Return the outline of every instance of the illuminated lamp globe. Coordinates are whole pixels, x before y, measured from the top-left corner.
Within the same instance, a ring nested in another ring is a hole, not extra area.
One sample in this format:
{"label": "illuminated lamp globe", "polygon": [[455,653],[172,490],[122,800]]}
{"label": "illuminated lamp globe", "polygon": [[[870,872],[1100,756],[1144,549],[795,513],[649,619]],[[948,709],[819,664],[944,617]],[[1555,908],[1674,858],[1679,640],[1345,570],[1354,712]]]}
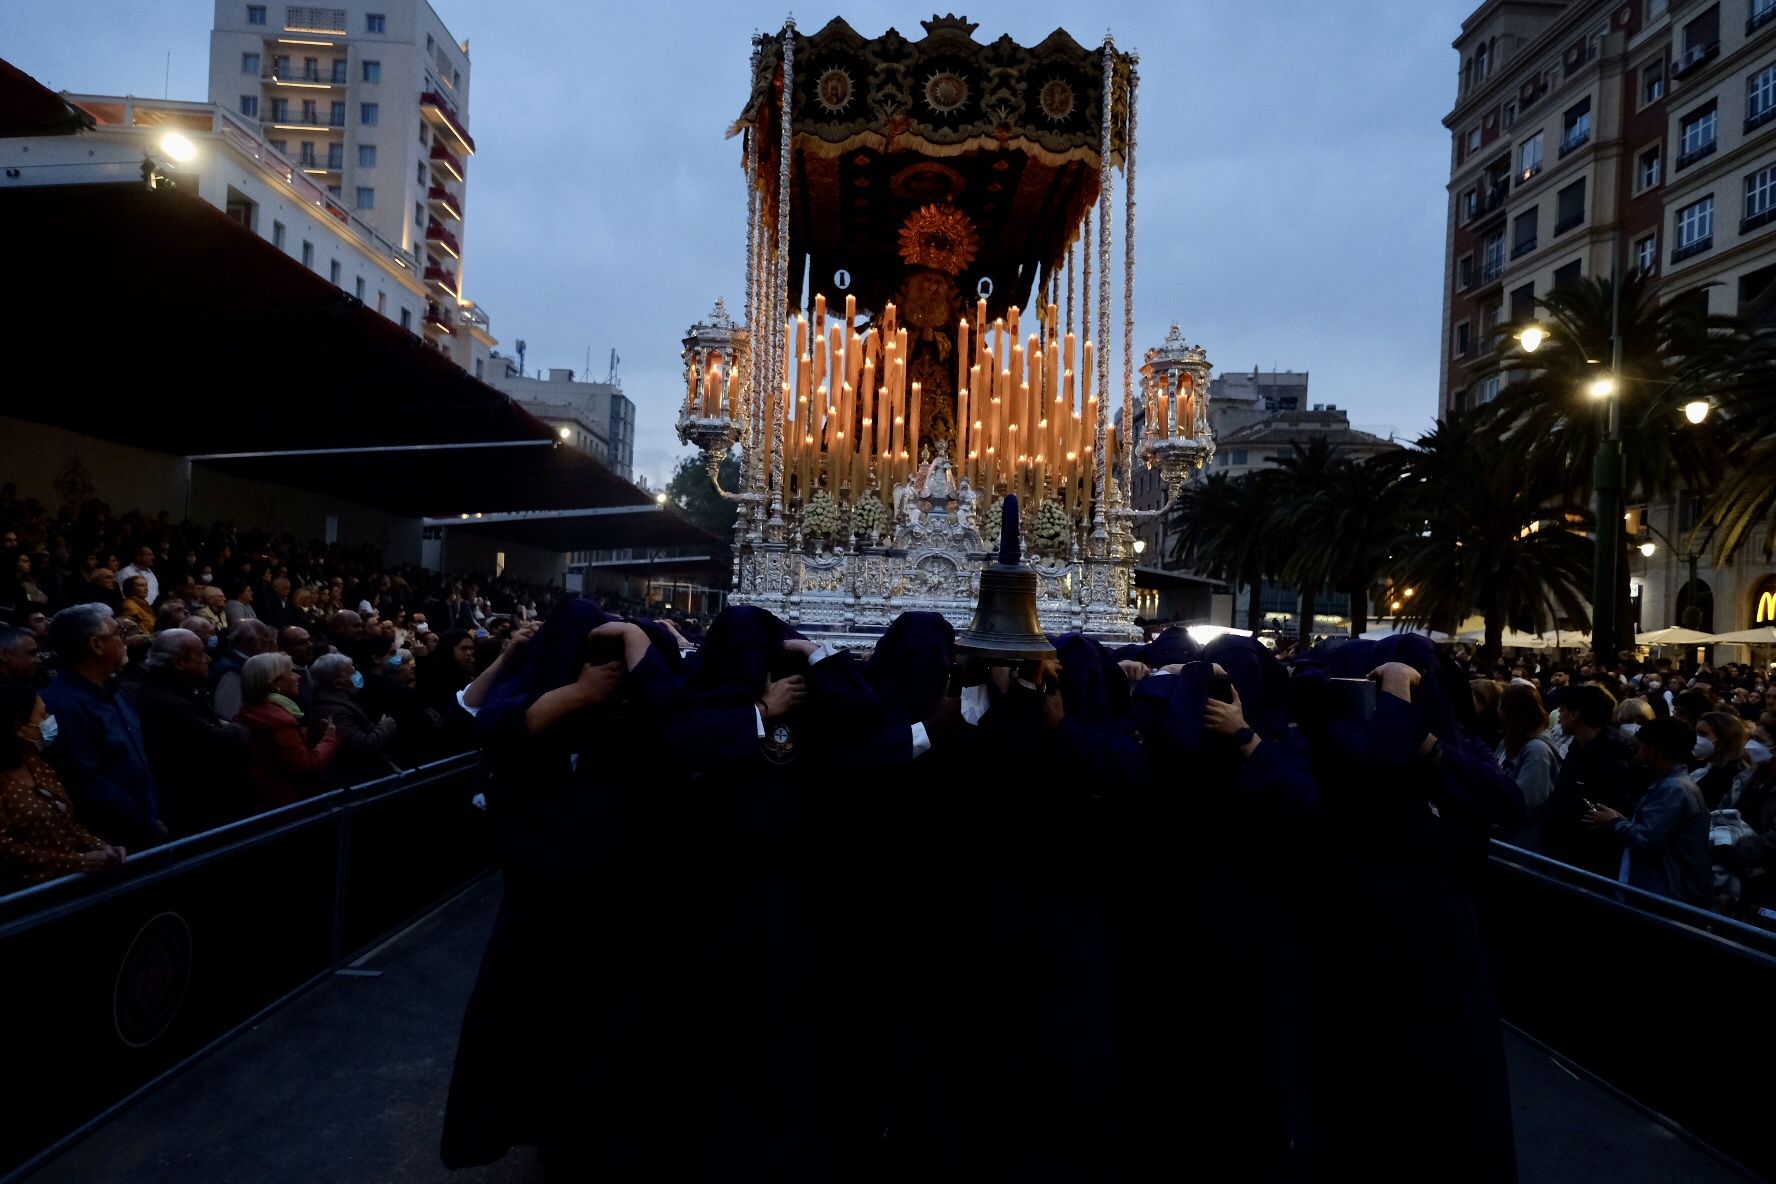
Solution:
{"label": "illuminated lamp globe", "polygon": [[184,163],[193,159],[197,153],[196,147],[189,138],[178,132],[168,132],[159,140],[159,147],[170,159],[177,163]]}
{"label": "illuminated lamp globe", "polygon": [[1146,542],[1142,539],[1136,539],[1133,545],[1135,553],[1139,554],[1143,553],[1146,547]]}
{"label": "illuminated lamp globe", "polygon": [[1588,394],[1594,398],[1607,398],[1613,396],[1616,392],[1616,383],[1614,378],[1610,376],[1603,376],[1589,381],[1586,389]]}
{"label": "illuminated lamp globe", "polygon": [[564,426],[559,429],[558,433],[561,440],[566,441],[570,440],[572,436],[571,427]]}
{"label": "illuminated lamp globe", "polygon": [[1706,418],[1710,409],[1709,403],[1705,400],[1692,400],[1684,405],[1683,411],[1688,422],[1694,425],[1700,425]]}
{"label": "illuminated lamp globe", "polygon": [[1650,540],[1639,545],[1639,550],[1643,557],[1650,558],[1655,554],[1657,548],[1655,543]]}
{"label": "illuminated lamp globe", "polygon": [[1515,335],[1524,353],[1535,353],[1549,336],[1548,331],[1542,326],[1533,323],[1526,326]]}

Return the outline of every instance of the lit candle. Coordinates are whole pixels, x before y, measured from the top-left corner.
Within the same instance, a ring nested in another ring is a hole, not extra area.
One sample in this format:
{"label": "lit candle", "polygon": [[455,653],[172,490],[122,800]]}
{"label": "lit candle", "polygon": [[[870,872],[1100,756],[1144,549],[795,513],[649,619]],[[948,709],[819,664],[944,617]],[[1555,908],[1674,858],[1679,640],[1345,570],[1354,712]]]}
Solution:
{"label": "lit candle", "polygon": [[707,418],[715,418],[719,413],[719,399],[721,387],[720,378],[720,362],[718,358],[711,360],[704,382],[703,415]]}
{"label": "lit candle", "polygon": [[687,396],[685,408],[686,417],[694,416],[696,412],[698,377],[700,369],[697,358],[693,352],[687,365]]}
{"label": "lit candle", "polygon": [[916,461],[921,457],[920,443],[922,404],[921,384],[916,381],[911,384],[909,426],[907,445],[909,451]]}
{"label": "lit candle", "polygon": [[969,385],[969,342],[970,336],[969,323],[966,318],[959,321],[956,348],[957,370],[957,380],[956,387],[959,392]]}
{"label": "lit candle", "polygon": [[968,428],[971,421],[969,413],[969,388],[963,385],[958,392],[957,403],[955,448],[958,466],[966,477],[968,473],[966,462],[968,441]]}

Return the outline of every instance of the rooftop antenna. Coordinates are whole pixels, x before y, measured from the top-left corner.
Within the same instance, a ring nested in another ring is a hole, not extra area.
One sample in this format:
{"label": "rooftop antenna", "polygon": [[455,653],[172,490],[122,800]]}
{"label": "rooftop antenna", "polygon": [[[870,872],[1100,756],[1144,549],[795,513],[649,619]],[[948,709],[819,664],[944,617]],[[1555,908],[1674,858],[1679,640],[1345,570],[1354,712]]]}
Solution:
{"label": "rooftop antenna", "polygon": [[519,377],[525,377],[525,354],[527,345],[525,340],[520,339],[516,341],[516,349],[518,354],[519,368]]}
{"label": "rooftop antenna", "polygon": [[610,360],[607,381],[609,385],[616,386],[619,382],[619,368],[621,360],[616,349],[612,348],[610,352]]}

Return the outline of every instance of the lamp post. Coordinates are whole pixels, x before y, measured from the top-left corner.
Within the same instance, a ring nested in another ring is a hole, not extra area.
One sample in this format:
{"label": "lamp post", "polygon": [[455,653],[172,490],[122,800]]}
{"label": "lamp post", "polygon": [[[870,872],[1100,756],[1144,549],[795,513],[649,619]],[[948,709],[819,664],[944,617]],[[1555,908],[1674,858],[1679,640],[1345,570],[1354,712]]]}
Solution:
{"label": "lamp post", "polygon": [[[1687,568],[1687,583],[1688,593],[1680,624],[1685,629],[1700,631],[1702,626],[1702,614],[1698,599],[1698,567],[1700,552],[1692,548],[1684,551],[1683,555]],[[1642,527],[1660,540],[1676,555],[1680,551],[1664,533],[1643,519]],[[1639,549],[1643,557],[1650,559],[1658,549],[1653,541],[1648,540],[1640,543]]]}

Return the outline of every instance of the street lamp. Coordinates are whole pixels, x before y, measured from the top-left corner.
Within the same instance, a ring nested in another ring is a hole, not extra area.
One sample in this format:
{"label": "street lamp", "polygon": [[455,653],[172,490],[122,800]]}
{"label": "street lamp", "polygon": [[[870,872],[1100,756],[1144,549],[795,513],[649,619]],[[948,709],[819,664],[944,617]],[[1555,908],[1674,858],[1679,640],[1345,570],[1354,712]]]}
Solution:
{"label": "street lamp", "polygon": [[187,163],[196,156],[196,147],[188,137],[176,131],[171,131],[162,136],[159,142],[160,149],[175,163]]}
{"label": "street lamp", "polygon": [[1546,328],[1535,322],[1530,322],[1518,331],[1514,336],[1524,353],[1534,354],[1550,335]]}
{"label": "street lamp", "polygon": [[1686,419],[1693,425],[1699,425],[1704,422],[1711,408],[1708,400],[1698,399],[1686,403],[1683,409]]}
{"label": "street lamp", "polygon": [[[1680,622],[1683,628],[1700,631],[1702,624],[1702,615],[1699,603],[1698,550],[1690,549],[1683,553],[1687,568],[1687,582],[1688,594]],[[1664,533],[1643,519],[1641,523],[1642,528],[1665,543],[1676,554],[1678,550]],[[1639,544],[1640,553],[1649,560],[1656,552],[1658,545],[1650,538]]]}
{"label": "street lamp", "polygon": [[1617,393],[1617,383],[1613,375],[1603,375],[1591,380],[1586,387],[1587,394],[1593,398],[1609,398]]}

